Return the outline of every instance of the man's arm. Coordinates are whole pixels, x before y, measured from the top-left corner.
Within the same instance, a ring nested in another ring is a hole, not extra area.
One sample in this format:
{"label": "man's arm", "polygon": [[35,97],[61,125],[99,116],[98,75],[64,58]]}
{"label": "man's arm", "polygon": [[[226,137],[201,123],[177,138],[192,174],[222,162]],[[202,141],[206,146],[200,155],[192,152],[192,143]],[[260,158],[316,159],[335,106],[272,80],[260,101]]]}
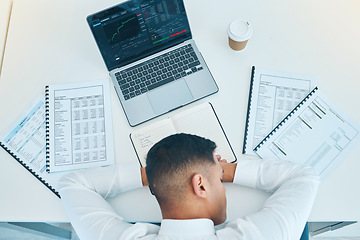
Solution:
{"label": "man's arm", "polygon": [[233,164],[226,164],[222,163],[225,175],[228,175],[225,180],[230,180],[233,178],[234,183],[263,190],[273,193],[265,203],[260,211],[251,215],[232,221],[227,225],[228,229],[218,232],[219,235],[223,234],[229,237],[234,235],[226,235],[234,231],[244,236],[249,236],[249,240],[257,234],[265,239],[271,239],[278,240],[285,239],[294,240],[299,239],[311,210],[315,198],[319,183],[318,177],[310,167],[295,164],[285,161],[255,160],[240,160],[237,165]]}
{"label": "man's arm", "polygon": [[[143,186],[142,183],[141,171],[137,163],[133,164],[119,164],[111,166],[98,168],[93,168],[76,172],[72,172],[64,176],[60,181],[60,194],[66,212],[74,228],[81,239],[119,239],[121,235],[125,239],[130,239],[126,237],[126,230],[131,230],[135,225],[126,223],[115,211],[105,198],[115,196],[123,192]],[[136,226],[137,228],[144,227],[143,231],[138,232],[141,235],[153,230],[151,226]],[[139,236],[132,235],[131,239]]]}

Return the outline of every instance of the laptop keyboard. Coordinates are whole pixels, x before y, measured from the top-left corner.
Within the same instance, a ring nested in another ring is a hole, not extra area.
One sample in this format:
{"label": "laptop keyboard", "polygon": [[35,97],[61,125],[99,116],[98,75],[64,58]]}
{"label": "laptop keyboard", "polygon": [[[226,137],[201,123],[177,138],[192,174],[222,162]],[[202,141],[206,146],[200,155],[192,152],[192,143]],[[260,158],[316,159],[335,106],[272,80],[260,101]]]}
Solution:
{"label": "laptop keyboard", "polygon": [[201,70],[203,69],[198,58],[190,43],[187,45],[179,48],[147,61],[122,71],[116,72],[115,75],[123,94],[125,100],[127,100],[152,90],[163,85]]}

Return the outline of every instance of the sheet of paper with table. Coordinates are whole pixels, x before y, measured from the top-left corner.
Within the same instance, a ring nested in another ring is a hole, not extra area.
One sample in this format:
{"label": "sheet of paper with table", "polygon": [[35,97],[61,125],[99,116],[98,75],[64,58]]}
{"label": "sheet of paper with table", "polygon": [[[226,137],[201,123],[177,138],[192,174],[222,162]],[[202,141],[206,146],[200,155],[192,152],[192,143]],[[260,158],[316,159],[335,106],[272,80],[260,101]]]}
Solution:
{"label": "sheet of paper with table", "polygon": [[[95,166],[102,166],[114,163],[114,156],[111,114],[109,80],[97,81],[55,85],[49,86],[45,103],[44,96],[38,96],[27,108],[0,136],[0,146],[3,148],[34,176],[59,197],[58,188],[58,180],[69,170],[73,170]],[[50,164],[56,165],[56,160],[58,164],[53,172],[47,173]]]}
{"label": "sheet of paper with table", "polygon": [[316,88],[271,132],[271,133],[263,139],[254,150],[260,157],[271,158],[285,160],[312,166],[321,177],[323,179],[331,173],[352,149],[360,143],[360,125],[357,123],[341,110],[321,91]]}
{"label": "sheet of paper with table", "polygon": [[247,115],[244,138],[243,154],[256,155],[253,150],[263,138],[287,116],[291,110],[298,105],[301,100],[316,86],[316,76],[305,74],[297,74],[263,69],[253,67],[250,85],[249,97]]}
{"label": "sheet of paper with table", "polygon": [[52,172],[65,171],[112,164],[115,162],[114,157],[113,135],[110,94],[109,80],[99,81],[82,82],[69,84],[51,85],[46,87],[46,127],[48,128],[47,135],[47,171]]}
{"label": "sheet of paper with table", "polygon": [[45,107],[44,96],[39,95],[27,108],[0,136],[0,145],[26,169],[54,193],[59,197],[58,188],[58,181],[63,174],[64,173],[58,173],[48,174],[46,171],[46,145],[45,116]]}

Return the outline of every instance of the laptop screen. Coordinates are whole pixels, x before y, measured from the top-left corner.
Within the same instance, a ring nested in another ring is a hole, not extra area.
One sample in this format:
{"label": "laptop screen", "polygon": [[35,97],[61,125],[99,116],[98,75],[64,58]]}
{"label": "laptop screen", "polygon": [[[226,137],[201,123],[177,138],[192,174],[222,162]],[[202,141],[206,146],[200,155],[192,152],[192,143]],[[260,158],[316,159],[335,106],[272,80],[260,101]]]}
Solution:
{"label": "laptop screen", "polygon": [[115,68],[120,67],[150,55],[156,52],[175,45],[187,39],[191,38],[191,34],[189,25],[186,14],[184,5],[182,0],[133,0],[118,5],[89,16],[87,19],[100,51],[109,71]]}

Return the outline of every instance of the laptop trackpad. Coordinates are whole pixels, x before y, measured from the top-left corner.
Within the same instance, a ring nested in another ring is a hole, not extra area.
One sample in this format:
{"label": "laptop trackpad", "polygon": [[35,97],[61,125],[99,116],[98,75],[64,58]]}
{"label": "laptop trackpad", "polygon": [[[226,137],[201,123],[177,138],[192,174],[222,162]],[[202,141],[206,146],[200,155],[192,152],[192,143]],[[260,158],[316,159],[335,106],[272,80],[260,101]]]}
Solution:
{"label": "laptop trackpad", "polygon": [[172,83],[166,84],[166,85],[148,93],[148,97],[156,114],[161,114],[183,105],[193,100],[193,97],[184,79],[180,79]]}

